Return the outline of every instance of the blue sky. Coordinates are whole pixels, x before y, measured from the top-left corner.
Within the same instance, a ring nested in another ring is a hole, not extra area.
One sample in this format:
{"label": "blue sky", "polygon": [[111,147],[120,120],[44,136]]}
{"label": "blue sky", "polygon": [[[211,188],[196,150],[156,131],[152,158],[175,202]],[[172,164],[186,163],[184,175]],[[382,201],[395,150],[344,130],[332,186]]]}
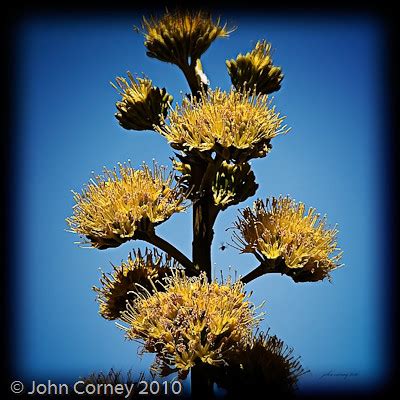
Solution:
{"label": "blue sky", "polygon": [[[203,56],[202,63],[211,84],[229,90],[230,82],[224,61],[250,50],[259,38],[272,42],[274,63],[281,66],[285,75],[281,90],[273,95],[276,106],[292,129],[288,135],[274,139],[272,153],[252,163],[260,187],[256,195],[241,205],[248,206],[256,199],[288,194],[327,215],[330,224],[339,226],[339,243],[343,250],[345,267],[332,273],[333,282],[295,284],[289,277],[266,275],[247,285],[257,305],[265,299],[263,329],[270,328],[302,357],[303,366],[312,371],[300,381],[300,388],[315,387],[365,388],[376,385],[386,372],[384,295],[386,283],[381,272],[382,233],[385,228],[376,211],[384,201],[382,184],[385,94],[377,79],[383,68],[383,31],[377,21],[366,17],[313,17],[258,14],[241,16],[227,13],[221,16],[238,28],[228,39],[218,39]],[[174,66],[146,57],[142,36],[134,33],[132,27],[139,24],[140,15],[89,17],[59,15],[49,17],[33,17],[22,21],[17,38],[18,81],[15,86],[19,120],[15,121],[18,149],[14,162],[18,173],[17,226],[23,227],[25,239],[15,256],[17,334],[15,338],[15,362],[21,378],[71,380],[94,371],[116,369],[146,370],[153,356],[145,356],[139,363],[136,344],[124,340],[122,332],[99,316],[92,285],[99,283],[99,268],[110,271],[110,263],[119,264],[133,248],[146,246],[143,242],[129,242],[116,249],[103,250],[82,249],[73,243],[79,238],[66,230],[65,218],[71,215],[73,200],[70,190],[80,191],[91,175],[129,159],[135,167],[156,158],[160,164],[169,165],[172,151],[164,139],[154,132],[124,131],[113,116],[118,95],[109,82],[129,71],[149,76],[156,85],[167,88],[177,102],[188,89],[181,72]],[[231,233],[225,231],[237,217],[237,205],[220,214],[217,221],[213,259],[216,273],[236,270],[243,275],[258,264],[252,255],[240,255],[233,249],[219,250],[220,242],[229,242]],[[189,255],[191,251],[191,210],[176,216],[158,228],[158,233]],[[330,373],[356,373],[356,377],[321,377]]]}

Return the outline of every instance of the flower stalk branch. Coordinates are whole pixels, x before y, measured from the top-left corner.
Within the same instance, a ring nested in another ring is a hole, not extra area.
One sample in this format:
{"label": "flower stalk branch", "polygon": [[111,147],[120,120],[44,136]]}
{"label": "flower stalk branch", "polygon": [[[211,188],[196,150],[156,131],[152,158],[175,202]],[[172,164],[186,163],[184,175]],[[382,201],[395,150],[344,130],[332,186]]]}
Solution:
{"label": "flower stalk branch", "polygon": [[188,64],[188,63],[183,64],[179,65],[179,67],[183,73],[188,83],[190,89],[193,96],[198,98],[202,90],[207,92],[208,87],[205,74],[204,73],[201,66],[200,59],[197,59],[195,63]]}
{"label": "flower stalk branch", "polygon": [[262,263],[247,274],[239,280],[245,284],[246,284],[256,279],[257,278],[269,273],[279,273],[283,274],[285,270],[284,260],[282,258],[279,260],[274,259],[272,260],[268,260]]}
{"label": "flower stalk branch", "polygon": [[138,240],[142,240],[147,242],[159,248],[172,257],[182,265],[185,269],[188,276],[199,275],[200,271],[192,262],[192,261],[179,250],[169,242],[157,235],[153,230],[149,232],[138,232],[136,236]]}

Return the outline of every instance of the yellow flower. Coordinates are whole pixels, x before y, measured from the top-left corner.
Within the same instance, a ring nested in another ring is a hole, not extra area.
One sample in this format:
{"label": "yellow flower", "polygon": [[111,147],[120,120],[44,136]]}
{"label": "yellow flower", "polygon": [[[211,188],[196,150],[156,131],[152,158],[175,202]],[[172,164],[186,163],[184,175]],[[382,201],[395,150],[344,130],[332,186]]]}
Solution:
{"label": "yellow flower", "polygon": [[[223,211],[230,206],[241,202],[254,195],[259,185],[255,181],[255,176],[249,163],[245,162],[239,164],[223,161],[217,171],[215,177],[211,183],[214,205]],[[173,159],[173,169],[180,172],[180,186],[184,187],[189,191],[194,185],[191,166],[189,163],[181,162]],[[196,196],[196,192],[194,189],[187,197],[195,200]]]}
{"label": "yellow flower", "polygon": [[118,90],[122,97],[122,101],[115,103],[118,111],[115,115],[122,127],[126,129],[141,130],[154,130],[153,126],[161,124],[161,116],[166,117],[169,105],[172,103],[173,97],[166,92],[165,88],[161,89],[153,86],[151,80],[138,78],[135,80],[132,75],[128,71],[129,82],[121,77],[117,77],[116,80],[118,87],[112,84],[114,88]]}
{"label": "yellow flower", "polygon": [[284,267],[276,271],[289,275],[297,282],[322,280],[326,277],[330,278],[329,272],[337,267],[342,254],[337,246],[336,237],[338,231],[335,227],[329,230],[326,226],[326,215],[322,219],[313,207],[306,212],[304,203],[297,203],[288,197],[278,197],[271,200],[267,199],[266,205],[259,199],[254,204],[253,209],[245,208],[238,219],[234,226],[240,234],[235,232],[234,237],[242,252],[253,253],[260,259],[265,261],[276,260],[278,266],[280,261],[284,261]]}
{"label": "yellow flower", "polygon": [[271,147],[270,140],[276,136],[287,132],[286,126],[281,126],[284,118],[275,112],[275,107],[271,107],[271,102],[266,95],[258,95],[247,92],[230,91],[229,93],[216,89],[215,91],[209,90],[202,93],[199,99],[193,97],[189,100],[185,99],[182,106],[177,105],[175,110],[171,111],[168,125],[164,125],[154,128],[167,138],[172,147],[187,153],[195,151],[211,154],[216,151],[224,160],[237,160],[242,162],[252,158],[265,156]]}
{"label": "yellow flower", "polygon": [[144,288],[150,292],[154,285],[161,291],[162,287],[157,281],[162,279],[171,273],[171,269],[180,267],[176,261],[167,256],[160,255],[156,249],[149,251],[147,247],[143,256],[140,251],[129,254],[128,260],[117,267],[113,266],[114,270],[112,274],[108,274],[102,273],[102,277],[100,280],[102,287],[98,288],[94,286],[93,289],[97,294],[97,299],[99,303],[99,312],[102,317],[109,320],[119,319],[121,311],[125,310],[127,301],[136,299],[133,292],[139,292]]}
{"label": "yellow flower", "polygon": [[297,388],[297,382],[299,377],[307,372],[303,368],[298,358],[292,357],[293,349],[286,345],[279,339],[275,336],[270,336],[268,332],[255,335],[250,341],[231,353],[227,359],[227,366],[220,368],[214,370],[216,383],[221,387],[227,390],[228,394],[243,395],[250,395],[258,393],[262,390],[266,391],[269,395],[290,394]]}
{"label": "yellow flower", "polygon": [[144,351],[156,353],[159,372],[167,373],[173,370],[178,370],[183,377],[192,366],[202,362],[211,365],[219,365],[223,363],[225,353],[236,347],[244,340],[248,340],[254,327],[260,319],[255,313],[256,308],[248,301],[249,295],[244,294],[242,282],[233,283],[229,280],[225,283],[220,284],[215,281],[209,284],[205,272],[197,277],[187,278],[183,272],[176,271],[172,277],[165,278],[166,284],[165,291],[157,291],[147,296],[140,294],[134,302],[128,303],[125,311],[121,313],[121,318],[128,326],[117,325],[125,330],[128,339],[141,339],[144,343]]}
{"label": "yellow flower", "polygon": [[167,11],[165,15],[158,19],[153,17],[149,19],[143,18],[142,26],[145,39],[144,44],[148,50],[147,55],[160,60],[178,65],[182,69],[189,65],[195,65],[196,61],[209,47],[214,40],[219,37],[226,37],[231,33],[226,30],[226,26],[220,26],[219,18],[214,24],[209,14],[203,11],[192,12],[179,10],[174,12]]}
{"label": "yellow flower", "polygon": [[155,226],[167,220],[173,213],[182,211],[186,208],[181,204],[186,198],[180,189],[173,185],[173,174],[165,175],[165,169],[154,164],[153,173],[145,163],[141,169],[135,170],[129,165],[118,164],[119,175],[116,168],[112,171],[105,168],[103,176],[97,176],[83,189],[82,194],[73,192],[76,204],[73,209],[74,213],[72,217],[65,219],[73,232],[86,236],[90,241],[92,246],[101,249],[118,246],[125,241],[136,238],[138,232],[152,232]]}
{"label": "yellow flower", "polygon": [[271,45],[264,41],[259,41],[253,50],[245,55],[239,54],[235,60],[225,61],[233,84],[237,90],[243,90],[244,88],[255,89],[257,93],[269,94],[280,89],[280,84],[283,78],[283,75],[280,67],[273,66],[270,51],[271,53]]}
{"label": "yellow flower", "polygon": [[218,171],[212,184],[212,188],[214,204],[223,210],[230,206],[241,202],[254,195],[259,185],[255,181],[255,176],[249,164],[250,163],[231,164],[223,161]]}

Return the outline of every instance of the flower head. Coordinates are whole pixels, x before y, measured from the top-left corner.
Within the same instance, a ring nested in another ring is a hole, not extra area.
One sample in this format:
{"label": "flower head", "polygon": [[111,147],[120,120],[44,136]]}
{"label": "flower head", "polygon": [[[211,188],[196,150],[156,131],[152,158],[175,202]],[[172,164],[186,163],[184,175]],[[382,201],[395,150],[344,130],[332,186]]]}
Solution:
{"label": "flower head", "polygon": [[222,387],[228,390],[228,394],[248,394],[259,393],[261,388],[267,391],[270,395],[277,394],[287,394],[291,393],[296,389],[298,378],[307,372],[303,368],[298,358],[292,357],[293,349],[284,344],[284,342],[275,336],[270,336],[268,332],[258,334],[240,348],[231,353],[224,368],[215,369],[217,384]]}
{"label": "flower head", "polygon": [[284,118],[277,113],[266,95],[256,95],[255,93],[230,91],[229,93],[216,89],[215,91],[209,90],[201,94],[200,99],[193,97],[189,100],[185,99],[182,106],[177,105],[176,109],[169,114],[169,125],[165,124],[155,129],[165,136],[173,148],[189,153],[194,151],[208,153],[216,152],[225,160],[238,160],[242,162],[252,158],[265,156],[271,147],[270,140],[276,136],[287,132],[286,126],[281,126]]}
{"label": "flower head", "polygon": [[102,273],[102,277],[100,280],[102,287],[100,288],[94,286],[93,289],[98,295],[97,299],[99,303],[99,312],[102,317],[109,320],[114,320],[119,318],[121,312],[125,310],[127,301],[131,301],[135,299],[135,293],[144,289],[151,292],[154,286],[160,290],[164,287],[157,282],[171,273],[172,268],[177,269],[179,266],[176,261],[167,256],[161,256],[155,248],[152,252],[146,248],[144,255],[141,254],[140,250],[129,255],[128,260],[117,267],[113,266],[114,270],[112,274],[108,274]]}
{"label": "flower head", "polygon": [[116,80],[118,87],[112,84],[114,88],[118,90],[122,97],[122,101],[115,103],[118,111],[115,115],[122,127],[126,129],[141,130],[154,130],[153,126],[161,124],[161,116],[166,117],[169,105],[172,103],[173,97],[167,93],[165,88],[161,89],[152,85],[152,81],[148,79],[137,78],[137,82],[128,71],[129,83],[125,78],[117,77]]}
{"label": "flower head", "polygon": [[118,164],[119,174],[116,168],[112,171],[105,168],[103,176],[95,176],[83,190],[82,194],[73,192],[76,203],[73,209],[74,215],[66,220],[73,232],[86,236],[90,241],[92,246],[101,249],[118,246],[125,241],[136,238],[137,232],[151,232],[155,226],[167,220],[173,213],[182,211],[186,208],[181,204],[186,198],[180,189],[173,185],[173,174],[166,176],[165,169],[154,164],[153,173],[145,163],[141,169],[135,170],[129,165]]}
{"label": "flower head", "polygon": [[[255,176],[249,163],[245,162],[236,164],[223,161],[216,172],[214,179],[211,183],[214,205],[223,211],[230,206],[241,202],[254,195],[259,185],[255,181]],[[178,155],[183,161],[172,160],[174,169],[181,173],[180,178],[180,185],[188,191],[195,185],[192,174],[192,169],[190,163],[184,162],[185,158]],[[187,196],[192,199],[195,199],[197,195],[195,189]]]}
{"label": "flower head", "polygon": [[233,84],[237,90],[243,90],[244,88],[255,89],[257,93],[269,94],[280,89],[280,84],[283,78],[283,75],[280,67],[277,67],[272,64],[271,51],[271,45],[264,41],[259,41],[253,50],[245,55],[239,54],[235,60],[226,61],[227,68]]}
{"label": "flower head", "polygon": [[233,164],[223,161],[218,171],[212,184],[212,188],[214,204],[223,210],[230,206],[241,202],[254,195],[259,185],[255,181],[255,176],[248,163]]}
{"label": "flower head", "polygon": [[270,260],[275,260],[279,259],[284,261],[285,267],[281,272],[291,276],[296,282],[317,281],[329,276],[329,272],[337,267],[342,254],[337,246],[336,237],[338,230],[334,228],[329,230],[326,226],[326,215],[322,219],[314,208],[309,208],[307,212],[303,203],[296,204],[294,200],[287,197],[278,197],[271,200],[267,199],[266,205],[259,199],[254,204],[253,209],[245,208],[235,224],[235,228],[239,230],[240,236],[235,232],[234,236],[242,252],[255,253],[259,259]]}
{"label": "flower head", "polygon": [[167,11],[161,18],[152,17],[149,19],[143,18],[142,26],[145,39],[144,45],[146,46],[148,56],[167,62],[175,64],[182,68],[195,62],[209,47],[214,40],[219,37],[226,37],[231,33],[226,30],[226,26],[221,26],[219,19],[214,23],[210,15],[203,11],[192,12],[179,10],[174,12]]}
{"label": "flower head", "polygon": [[229,279],[226,283],[208,282],[205,273],[197,277],[188,278],[181,272],[177,272],[171,277],[165,278],[166,284],[165,291],[157,291],[148,296],[138,295],[135,301],[127,305],[127,310],[121,313],[121,318],[128,326],[119,326],[126,331],[127,339],[141,339],[144,343],[144,350],[156,353],[159,371],[165,373],[175,370],[180,371],[181,375],[185,375],[191,367],[201,362],[211,365],[219,365],[223,363],[225,353],[249,338],[253,328],[259,322],[259,317],[255,316],[255,308],[248,300],[249,296],[244,293],[242,282],[232,283]]}

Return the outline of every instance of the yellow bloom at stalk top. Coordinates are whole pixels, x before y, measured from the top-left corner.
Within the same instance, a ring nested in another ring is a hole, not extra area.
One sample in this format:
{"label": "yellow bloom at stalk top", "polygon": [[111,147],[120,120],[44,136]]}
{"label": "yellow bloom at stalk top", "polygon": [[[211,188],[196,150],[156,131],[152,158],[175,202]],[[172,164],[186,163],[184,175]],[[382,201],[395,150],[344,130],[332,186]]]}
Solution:
{"label": "yellow bloom at stalk top", "polygon": [[260,318],[255,315],[255,308],[248,300],[248,295],[244,293],[242,282],[231,283],[228,279],[227,283],[208,282],[205,273],[197,277],[187,278],[184,273],[178,272],[171,277],[167,277],[165,291],[157,291],[148,296],[138,295],[135,301],[127,305],[127,309],[121,315],[121,320],[125,322],[127,326],[118,325],[125,330],[128,339],[138,339],[144,341],[144,350],[157,354],[158,371],[165,374],[178,369],[182,377],[186,375],[190,368],[201,362],[210,365],[222,365],[225,354],[250,337],[253,329],[257,324]]}
{"label": "yellow bloom at stalk top", "polygon": [[131,301],[135,299],[135,292],[139,292],[144,288],[150,292],[154,285],[159,289],[163,289],[156,281],[161,280],[169,274],[171,274],[172,269],[179,268],[179,264],[169,256],[160,254],[155,248],[152,252],[146,248],[143,256],[140,250],[129,255],[128,260],[117,267],[113,267],[114,271],[110,274],[102,273],[102,278],[100,278],[101,288],[94,286],[93,289],[97,294],[97,300],[99,304],[99,312],[102,317],[109,320],[114,320],[120,318],[120,313],[125,310],[127,301]]}
{"label": "yellow bloom at stalk top", "polygon": [[219,19],[215,22],[213,22],[210,14],[203,11],[187,11],[180,10],[173,12],[168,11],[160,18],[151,17],[150,19],[143,18],[142,24],[145,40],[144,44],[147,49],[147,55],[154,58],[167,62],[175,64],[184,69],[187,65],[195,65],[196,61],[209,47],[214,40],[219,37],[226,37],[230,32],[226,31],[226,26],[221,26]]}
{"label": "yellow bloom at stalk top", "polygon": [[271,45],[265,41],[259,41],[253,50],[245,55],[239,54],[235,60],[227,60],[226,63],[232,83],[237,90],[243,90],[244,88],[255,89],[257,93],[269,94],[280,89],[280,84],[283,78],[283,76],[281,68],[273,65],[271,55]]}
{"label": "yellow bloom at stalk top", "polygon": [[284,269],[280,271],[290,276],[297,282],[322,280],[326,277],[330,278],[329,272],[337,267],[342,254],[337,246],[336,236],[338,232],[337,228],[327,229],[326,224],[326,217],[321,218],[314,208],[309,208],[307,212],[303,203],[297,203],[288,197],[267,199],[266,205],[261,199],[256,201],[252,209],[248,207],[244,209],[234,226],[239,232],[234,234],[235,240],[243,252],[256,254],[258,259],[284,261]]}
{"label": "yellow bloom at stalk top", "polygon": [[213,90],[203,91],[199,99],[193,97],[189,100],[185,98],[182,105],[177,105],[175,110],[171,111],[169,115],[169,123],[156,127],[157,131],[167,138],[172,147],[186,153],[199,152],[211,154],[216,151],[224,160],[237,160],[241,162],[246,161],[251,158],[264,157],[271,148],[270,142],[272,138],[289,131],[282,124],[284,118],[277,113],[266,95],[259,95],[249,92],[238,92],[234,91],[226,92],[219,89]]}
{"label": "yellow bloom at stalk top", "polygon": [[81,194],[73,192],[76,203],[73,208],[73,215],[66,220],[73,232],[86,236],[90,241],[92,246],[99,249],[115,247],[128,240],[135,239],[138,232],[148,232],[153,230],[155,226],[167,220],[173,213],[182,211],[186,208],[182,204],[185,199],[182,190],[173,185],[173,174],[165,175],[165,168],[155,165],[152,172],[145,163],[142,168],[135,170],[130,165],[120,164],[113,170],[104,169],[104,175],[96,176],[86,185]]}
{"label": "yellow bloom at stalk top", "polygon": [[154,125],[158,125],[162,122],[162,117],[166,117],[170,104],[172,103],[173,97],[167,93],[165,88],[161,89],[153,85],[151,80],[143,78],[134,79],[132,75],[128,71],[129,83],[125,78],[117,77],[116,80],[118,86],[111,84],[119,92],[122,97],[122,101],[117,102],[116,105],[118,111],[115,115],[121,126],[126,129],[139,130],[154,130]]}

